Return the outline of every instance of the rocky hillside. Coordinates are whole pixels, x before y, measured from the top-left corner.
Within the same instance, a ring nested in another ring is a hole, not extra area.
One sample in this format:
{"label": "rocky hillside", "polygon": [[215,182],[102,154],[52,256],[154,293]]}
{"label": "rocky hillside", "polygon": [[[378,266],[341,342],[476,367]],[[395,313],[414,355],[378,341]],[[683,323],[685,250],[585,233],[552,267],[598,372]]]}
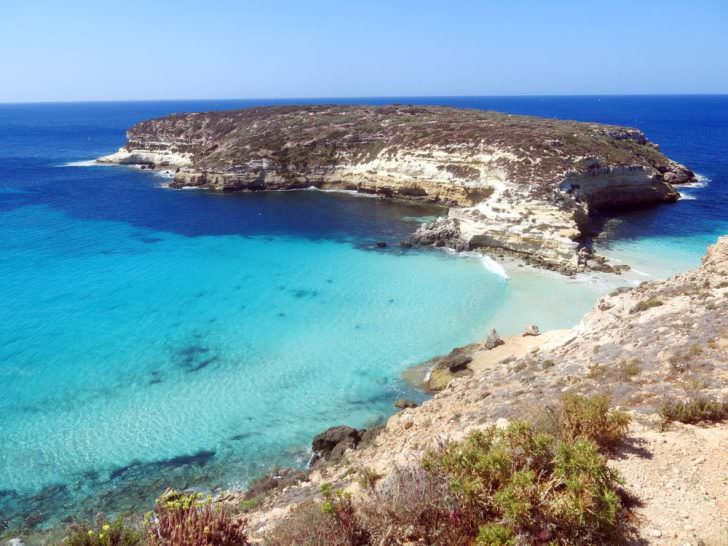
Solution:
{"label": "rocky hillside", "polygon": [[[613,404],[631,413],[633,420],[628,439],[610,462],[626,478],[626,487],[635,497],[640,533],[645,544],[725,544],[728,539],[728,505],[726,493],[728,470],[728,424],[701,426],[672,423],[665,427],[665,408],[677,402],[705,399],[728,403],[728,236],[710,248],[700,268],[664,281],[645,283],[633,289],[620,289],[602,298],[576,328],[553,335],[528,336],[533,339],[543,336],[543,343],[531,343],[528,352],[506,350],[520,344],[513,338],[500,345],[489,343],[461,350],[460,369],[449,385],[432,399],[415,408],[401,403],[402,410],[390,418],[378,434],[369,431],[366,441],[361,432],[335,428],[319,438],[319,450],[324,439],[330,440],[327,452],[334,460],[313,470],[305,481],[279,489],[262,501],[262,505],[247,516],[254,531],[261,536],[281,522],[296,504],[318,496],[324,482],[363,496],[361,473],[378,478],[381,487],[388,483],[388,476],[419,461],[424,453],[448,441],[463,439],[469,432],[494,424],[500,426],[517,419],[536,421],[547,416],[563,394],[607,394]],[[225,497],[231,504],[240,501],[236,492]]]}
{"label": "rocky hillside", "polygon": [[458,248],[496,248],[566,272],[577,269],[577,249],[590,238],[589,213],[598,210],[676,201],[680,197],[671,185],[694,181],[694,173],[664,156],[640,131],[630,128],[440,107],[402,106],[289,106],[173,115],[140,123],[128,130],[126,146],[101,161],[174,171],[173,187],[193,186],[220,191],[276,190],[301,188],[344,189],[390,197],[438,202],[452,207],[448,224],[431,226],[414,238],[415,243],[446,245]]}

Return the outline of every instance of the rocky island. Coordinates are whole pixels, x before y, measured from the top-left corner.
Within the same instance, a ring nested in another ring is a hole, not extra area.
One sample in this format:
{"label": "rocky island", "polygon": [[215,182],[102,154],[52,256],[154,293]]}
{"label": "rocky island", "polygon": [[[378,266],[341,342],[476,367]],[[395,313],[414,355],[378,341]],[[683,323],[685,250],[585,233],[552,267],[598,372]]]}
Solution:
{"label": "rocky island", "polygon": [[448,217],[421,227],[413,236],[411,244],[446,246],[459,250],[486,249],[514,255],[538,265],[570,274],[584,268],[614,271],[604,260],[591,254],[591,239],[597,233],[591,218],[598,212],[677,201],[679,195],[672,185],[695,181],[693,172],[663,155],[639,130],[616,126],[513,115],[486,111],[424,106],[323,106],[260,107],[233,111],[178,114],[142,122],[129,129],[126,143],[119,151],[98,161],[171,171],[174,175],[171,188],[195,187],[218,191],[290,190],[307,188],[340,189],[395,198],[439,203],[449,207]]}

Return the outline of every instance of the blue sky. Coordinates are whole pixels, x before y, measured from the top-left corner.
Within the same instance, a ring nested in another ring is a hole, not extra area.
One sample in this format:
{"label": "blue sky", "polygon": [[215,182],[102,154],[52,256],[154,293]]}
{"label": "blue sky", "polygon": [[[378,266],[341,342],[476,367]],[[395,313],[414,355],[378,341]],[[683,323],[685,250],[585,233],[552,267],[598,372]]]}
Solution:
{"label": "blue sky", "polygon": [[485,0],[294,1],[290,0],[129,0],[113,2],[82,0],[0,0],[0,101],[383,96],[563,94],[728,93],[728,0],[657,1]]}

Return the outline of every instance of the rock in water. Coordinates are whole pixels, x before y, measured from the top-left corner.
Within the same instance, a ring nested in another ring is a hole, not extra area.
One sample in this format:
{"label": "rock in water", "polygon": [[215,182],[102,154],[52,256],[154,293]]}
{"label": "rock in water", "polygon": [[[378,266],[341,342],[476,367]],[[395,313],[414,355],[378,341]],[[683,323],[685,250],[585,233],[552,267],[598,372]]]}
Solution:
{"label": "rock in water", "polygon": [[495,329],[492,329],[483,345],[483,349],[490,350],[496,347],[505,343],[499,335]]}

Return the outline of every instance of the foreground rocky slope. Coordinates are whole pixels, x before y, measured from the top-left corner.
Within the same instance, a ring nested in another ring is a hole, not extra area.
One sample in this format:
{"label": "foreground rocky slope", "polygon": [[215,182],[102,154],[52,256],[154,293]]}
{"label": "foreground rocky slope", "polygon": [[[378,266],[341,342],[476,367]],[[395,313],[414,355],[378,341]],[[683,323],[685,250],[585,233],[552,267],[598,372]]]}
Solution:
{"label": "foreground rocky slope", "polygon": [[[365,494],[360,484],[362,472],[379,476],[382,488],[397,469],[412,467],[426,451],[451,440],[460,440],[473,430],[518,419],[540,420],[564,393],[608,394],[613,404],[632,413],[633,421],[628,440],[610,463],[624,475],[627,488],[638,498],[637,511],[643,542],[658,544],[728,544],[728,424],[704,426],[670,424],[666,429],[658,412],[664,403],[701,397],[728,401],[728,236],[710,248],[700,268],[664,281],[645,283],[633,289],[621,289],[601,299],[576,329],[545,337],[545,342],[518,357],[507,355],[508,341],[495,349],[470,348],[469,375],[453,379],[447,388],[418,408],[407,408],[392,416],[378,435],[370,435],[369,441],[340,446],[340,459],[314,469],[306,481],[284,487],[265,499],[261,507],[246,516],[259,537],[280,523],[296,504],[318,496],[322,483],[347,488],[356,496]],[[237,504],[241,495],[233,492],[223,497],[228,503]],[[490,351],[501,351],[501,359],[490,358]]]}
{"label": "foreground rocky slope", "polygon": [[[665,157],[640,131],[630,128],[440,107],[400,106],[288,106],[174,115],[139,123],[127,131],[128,142],[116,153],[99,160],[105,162],[136,165],[175,172],[171,187],[197,187],[220,191],[280,190],[301,188],[344,189],[390,197],[437,202],[452,207],[447,221],[424,227],[414,238],[415,243],[445,245],[460,249],[489,248],[512,253],[545,266],[572,272],[580,265],[576,253],[581,244],[588,245],[592,232],[588,216],[597,210],[671,202],[679,198],[672,185],[693,181],[693,172]],[[603,261],[593,260],[592,266],[603,269]]]}

